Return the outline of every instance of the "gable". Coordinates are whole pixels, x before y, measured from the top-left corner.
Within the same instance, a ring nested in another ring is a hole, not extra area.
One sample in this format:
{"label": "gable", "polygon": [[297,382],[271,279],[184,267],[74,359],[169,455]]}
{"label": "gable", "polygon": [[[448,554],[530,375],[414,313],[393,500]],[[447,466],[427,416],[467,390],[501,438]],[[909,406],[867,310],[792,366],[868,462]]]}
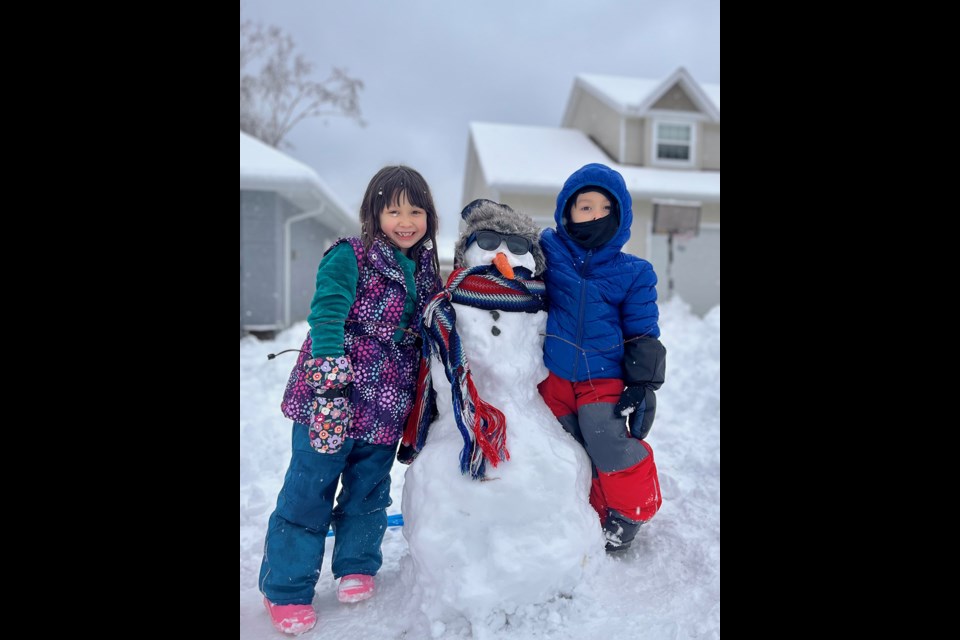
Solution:
{"label": "gable", "polygon": [[563,118],[562,127],[570,127],[579,104],[585,95],[589,94],[606,105],[621,117],[645,117],[649,111],[672,111],[698,115],[716,123],[720,123],[720,85],[699,85],[684,68],[680,67],[666,78],[662,80],[583,74],[577,76]]}
{"label": "gable", "polygon": [[668,91],[651,106],[652,109],[691,112],[700,112],[700,110],[684,89],[679,82],[673,85]]}

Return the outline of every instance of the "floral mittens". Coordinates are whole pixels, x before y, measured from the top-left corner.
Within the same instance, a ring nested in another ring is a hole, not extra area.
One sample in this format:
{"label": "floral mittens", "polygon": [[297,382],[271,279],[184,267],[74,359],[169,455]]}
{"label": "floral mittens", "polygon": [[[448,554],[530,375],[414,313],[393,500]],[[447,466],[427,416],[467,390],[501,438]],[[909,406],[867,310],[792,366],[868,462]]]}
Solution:
{"label": "floral mittens", "polygon": [[304,361],[303,365],[306,376],[306,382],[314,391],[313,415],[310,425],[309,435],[311,446],[319,453],[335,453],[342,447],[353,412],[350,402],[350,386],[354,376],[349,356],[343,355],[338,357],[321,357]]}

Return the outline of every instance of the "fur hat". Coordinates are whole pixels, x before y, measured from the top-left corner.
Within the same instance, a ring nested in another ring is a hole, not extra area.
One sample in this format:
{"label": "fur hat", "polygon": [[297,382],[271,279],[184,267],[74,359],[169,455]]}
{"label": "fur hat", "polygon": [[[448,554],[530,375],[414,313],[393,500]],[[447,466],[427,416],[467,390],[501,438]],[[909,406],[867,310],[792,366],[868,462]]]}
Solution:
{"label": "fur hat", "polygon": [[539,243],[541,228],[536,225],[530,216],[516,211],[509,206],[486,199],[477,199],[467,205],[460,214],[466,224],[455,246],[454,268],[463,267],[464,255],[467,248],[467,240],[472,233],[482,230],[492,230],[503,234],[518,235],[529,239],[532,244],[531,253],[535,261],[535,277],[541,276],[546,268],[546,261]]}

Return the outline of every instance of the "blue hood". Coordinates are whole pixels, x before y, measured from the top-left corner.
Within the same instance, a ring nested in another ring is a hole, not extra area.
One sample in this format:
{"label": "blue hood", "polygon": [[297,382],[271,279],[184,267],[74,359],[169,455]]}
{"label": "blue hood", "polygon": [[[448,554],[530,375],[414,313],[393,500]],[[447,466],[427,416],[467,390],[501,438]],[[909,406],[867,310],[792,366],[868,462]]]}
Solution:
{"label": "blue hood", "polygon": [[620,221],[617,233],[607,243],[596,249],[596,253],[606,255],[619,253],[630,237],[630,231],[632,224],[632,199],[621,175],[611,168],[599,163],[592,163],[584,166],[572,174],[566,181],[557,198],[555,218],[557,232],[567,246],[576,254],[581,254],[587,251],[568,236],[564,221],[564,215],[569,209],[569,199],[576,191],[586,186],[597,186],[606,189],[618,200]]}

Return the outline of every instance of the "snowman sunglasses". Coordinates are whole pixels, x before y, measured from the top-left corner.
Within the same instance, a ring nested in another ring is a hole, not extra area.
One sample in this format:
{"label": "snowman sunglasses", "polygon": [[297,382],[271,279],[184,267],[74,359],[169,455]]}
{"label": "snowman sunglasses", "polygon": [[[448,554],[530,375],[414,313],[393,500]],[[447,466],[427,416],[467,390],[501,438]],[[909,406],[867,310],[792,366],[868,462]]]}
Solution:
{"label": "snowman sunglasses", "polygon": [[519,235],[503,234],[490,230],[481,230],[470,234],[467,239],[467,247],[475,240],[481,249],[490,251],[498,248],[502,242],[505,242],[509,251],[516,255],[523,255],[529,252],[532,247],[532,240]]}

